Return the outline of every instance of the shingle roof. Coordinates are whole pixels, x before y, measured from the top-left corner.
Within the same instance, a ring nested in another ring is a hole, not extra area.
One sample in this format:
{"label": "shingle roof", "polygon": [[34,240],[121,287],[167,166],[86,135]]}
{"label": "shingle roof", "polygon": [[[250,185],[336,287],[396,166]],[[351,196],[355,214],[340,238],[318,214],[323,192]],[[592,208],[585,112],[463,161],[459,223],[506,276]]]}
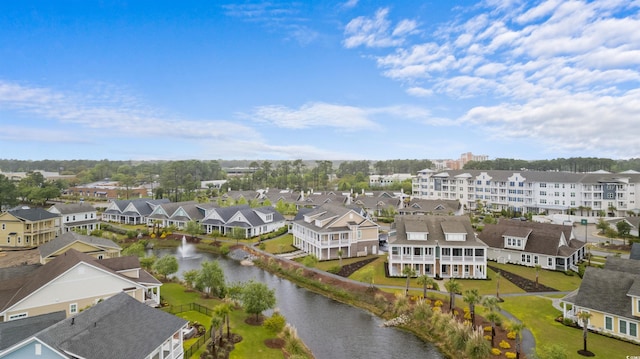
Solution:
{"label": "shingle roof", "polygon": [[143,304],[126,294],[121,292],[70,318],[64,320],[38,333],[36,337],[51,346],[80,357],[96,359],[131,358],[145,358],[189,322],[183,319]]}
{"label": "shingle roof", "polygon": [[57,323],[66,318],[66,311],[61,311],[34,316],[25,318],[18,320],[13,320],[4,322],[0,322],[0,351],[1,351],[28,338],[44,329],[49,327]]}
{"label": "shingle roof", "polygon": [[637,320],[632,315],[632,307],[630,298],[627,294],[636,281],[639,280],[638,275],[612,270],[591,267],[587,267],[580,286],[578,292],[573,299],[573,303],[578,306]]}
{"label": "shingle roof", "polygon": [[54,207],[60,214],[64,215],[69,214],[89,212],[93,212],[98,211],[92,205],[84,203],[75,203],[67,204],[59,203],[52,206],[49,210],[50,212]]}
{"label": "shingle roof", "polygon": [[[566,257],[583,247],[585,243],[577,239],[571,239],[572,226],[568,226],[555,224],[541,223],[506,219],[508,220],[501,220],[496,224],[487,224],[478,235],[479,239],[492,248],[504,248],[504,236],[511,236],[523,238],[528,237],[524,252],[535,253],[557,256],[562,256]],[[563,235],[568,244],[567,246],[561,245],[560,239]]]}
{"label": "shingle roof", "polygon": [[[436,245],[436,240],[440,246],[446,246],[449,242],[446,241],[445,233],[466,233],[466,240],[451,242],[458,246],[478,246],[487,247],[484,243],[476,238],[469,218],[465,216],[418,215],[400,215],[395,217],[396,235],[389,238],[389,244],[407,244]],[[407,240],[407,232],[428,232],[427,240]]]}
{"label": "shingle roof", "polygon": [[52,213],[45,210],[41,208],[33,208],[25,207],[23,208],[16,208],[9,211],[12,215],[20,219],[31,221],[38,221],[60,217],[59,214]]}
{"label": "shingle roof", "polygon": [[68,246],[76,242],[81,242],[95,246],[116,249],[122,249],[119,245],[112,241],[104,238],[84,235],[71,231],[63,234],[40,246],[39,248],[40,256],[43,258],[47,257],[63,248]]}

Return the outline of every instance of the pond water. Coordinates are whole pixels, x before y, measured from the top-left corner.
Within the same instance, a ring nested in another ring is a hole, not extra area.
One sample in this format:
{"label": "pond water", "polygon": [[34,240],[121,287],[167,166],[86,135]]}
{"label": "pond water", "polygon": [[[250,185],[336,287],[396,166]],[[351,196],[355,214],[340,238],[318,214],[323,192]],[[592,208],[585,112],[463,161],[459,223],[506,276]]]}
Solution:
{"label": "pond water", "polygon": [[[278,309],[297,330],[299,336],[312,351],[317,359],[332,358],[445,358],[432,344],[421,340],[412,334],[395,328],[382,327],[383,320],[368,312],[330,299],[302,288],[293,283],[254,266],[243,266],[237,261],[201,252],[190,257],[184,258],[178,255],[179,267],[178,277],[183,272],[190,269],[199,269],[202,260],[217,260],[224,271],[227,282],[244,282],[252,279],[267,284],[270,288],[275,289]],[[165,254],[176,254],[176,250],[155,250],[155,255],[159,257]]]}

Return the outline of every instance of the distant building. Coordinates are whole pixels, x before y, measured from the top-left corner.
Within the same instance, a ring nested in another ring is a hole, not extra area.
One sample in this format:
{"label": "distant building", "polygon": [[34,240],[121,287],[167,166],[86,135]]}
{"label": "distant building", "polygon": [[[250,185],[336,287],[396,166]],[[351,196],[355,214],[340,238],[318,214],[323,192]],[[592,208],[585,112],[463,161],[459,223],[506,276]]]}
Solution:
{"label": "distant building", "polygon": [[370,187],[385,187],[408,180],[412,178],[412,174],[406,173],[396,173],[398,174],[382,175],[369,175],[369,183]]}
{"label": "distant building", "polygon": [[58,203],[48,209],[49,212],[60,215],[60,219],[61,223],[58,225],[63,233],[75,230],[85,230],[89,233],[100,228],[100,224],[97,213],[97,209],[90,204],[82,203],[74,203],[70,204]]}
{"label": "distant building", "polygon": [[66,190],[66,195],[76,195],[81,197],[90,198],[121,199],[126,199],[128,195],[129,199],[146,197],[151,195],[148,188],[143,186],[131,187],[128,188],[120,185],[117,181],[100,181],[93,183],[72,187]]}

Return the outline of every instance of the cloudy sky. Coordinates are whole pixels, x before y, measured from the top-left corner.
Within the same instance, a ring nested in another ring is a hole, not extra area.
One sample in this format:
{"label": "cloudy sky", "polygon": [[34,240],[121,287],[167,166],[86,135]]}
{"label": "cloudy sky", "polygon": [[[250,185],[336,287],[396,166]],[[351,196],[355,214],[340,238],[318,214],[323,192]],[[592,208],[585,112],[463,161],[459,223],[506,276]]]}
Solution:
{"label": "cloudy sky", "polygon": [[225,2],[221,1],[0,1],[0,158],[21,159],[325,159],[332,160],[435,159],[456,158],[469,151],[495,158],[547,159],[574,156],[622,159],[640,157],[640,0],[574,1],[570,0],[402,1]]}

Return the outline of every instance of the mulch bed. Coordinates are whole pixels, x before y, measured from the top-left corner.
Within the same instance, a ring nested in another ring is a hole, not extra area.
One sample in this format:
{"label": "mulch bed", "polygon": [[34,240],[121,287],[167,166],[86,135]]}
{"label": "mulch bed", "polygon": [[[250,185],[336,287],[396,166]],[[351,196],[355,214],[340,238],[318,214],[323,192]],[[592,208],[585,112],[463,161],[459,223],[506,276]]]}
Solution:
{"label": "mulch bed", "polygon": [[348,278],[348,277],[361,268],[370,263],[378,259],[378,257],[372,257],[374,258],[369,258],[364,260],[348,264],[345,265],[341,267],[340,271],[336,274],[342,277]]}
{"label": "mulch bed", "polygon": [[284,339],[278,338],[268,338],[270,339],[266,339],[264,342],[266,346],[272,349],[281,349],[283,348],[285,343]]}
{"label": "mulch bed", "polygon": [[507,271],[488,265],[487,267],[497,273],[499,272],[502,276],[502,277],[511,282],[520,288],[527,292],[553,292],[558,290],[544,285],[539,283],[536,286],[536,282]]}

